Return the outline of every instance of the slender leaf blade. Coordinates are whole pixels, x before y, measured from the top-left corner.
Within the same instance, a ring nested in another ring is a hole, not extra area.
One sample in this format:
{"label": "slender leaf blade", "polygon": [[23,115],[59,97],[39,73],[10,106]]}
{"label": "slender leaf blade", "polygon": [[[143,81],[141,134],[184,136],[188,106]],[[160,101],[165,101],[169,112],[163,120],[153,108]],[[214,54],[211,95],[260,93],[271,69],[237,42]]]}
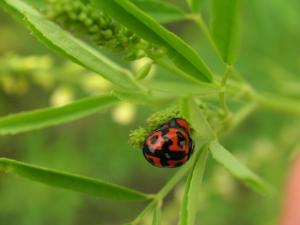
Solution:
{"label": "slender leaf blade", "polygon": [[186,0],[190,8],[193,12],[199,12],[201,8],[203,1],[204,0]]}
{"label": "slender leaf blade", "polygon": [[[173,96],[204,96],[217,93],[220,91],[218,89],[212,86],[207,86],[203,85],[203,86],[196,84],[181,82],[176,82],[160,80],[153,80],[149,82],[148,86],[153,90],[161,92],[168,93]],[[205,83],[203,84],[208,84],[206,83]]]}
{"label": "slender leaf blade", "polygon": [[118,102],[117,98],[110,96],[99,96],[95,97],[89,97],[69,104],[64,106],[58,107],[52,107],[26,112],[19,113],[0,118],[0,135],[12,134],[16,134],[22,132],[43,128],[60,124],[68,122],[90,115],[106,108],[113,105]]}
{"label": "slender leaf blade", "polygon": [[199,188],[202,182],[203,177],[206,166],[206,162],[208,157],[208,147],[209,146],[205,145],[198,151],[200,151],[198,155],[192,170],[187,179],[184,193],[180,211],[179,225],[191,225],[195,224],[196,215],[197,211],[197,204],[198,200]]}
{"label": "slender leaf blade", "polygon": [[90,178],[86,177],[62,172],[25,163],[5,158],[0,158],[0,171],[26,178],[31,180],[52,186],[66,189],[105,198],[117,200],[146,200],[150,198],[150,195],[145,194],[122,186],[102,181],[102,180]]}
{"label": "slender leaf blade", "polygon": [[212,10],[211,29],[212,35],[219,51],[224,61],[229,64],[233,64],[235,61],[237,56],[239,43],[239,16],[240,0],[212,0]]}
{"label": "slender leaf blade", "polygon": [[192,99],[183,99],[181,102],[181,112],[185,118],[189,121],[192,128],[195,132],[194,136],[202,140],[210,140],[213,136],[214,135],[212,130],[208,122],[205,117],[204,113],[203,112],[199,107],[197,103]]}
{"label": "slender leaf blade", "polygon": [[167,30],[156,21],[128,0],[116,0],[112,1],[100,0],[92,0],[96,8],[105,12],[112,17],[138,35],[148,41],[165,47],[171,60],[181,69],[194,79],[202,81],[209,82],[212,80],[212,76],[211,72],[198,54],[194,50],[175,34]]}
{"label": "slender leaf blade", "polygon": [[214,159],[221,164],[233,175],[237,178],[244,182],[246,185],[258,192],[262,194],[268,194],[272,192],[272,187],[238,160],[217,141],[213,141],[209,147],[211,152]]}
{"label": "slender leaf blade", "polygon": [[104,56],[98,51],[93,48],[86,43],[68,33],[52,22],[48,20],[36,10],[26,3],[20,0],[4,0],[0,2],[2,6],[21,19],[26,23],[36,37],[50,48],[67,57],[73,61],[97,73],[117,86],[129,89],[139,89],[129,71],[122,68]]}
{"label": "slender leaf blade", "polygon": [[171,4],[171,3],[159,0],[131,0],[135,5],[147,13],[156,20],[161,23],[167,23],[174,22],[185,19],[185,14],[180,8],[175,5]]}
{"label": "slender leaf blade", "polygon": [[153,211],[152,224],[153,225],[158,225],[162,224],[161,221],[161,202],[159,202]]}

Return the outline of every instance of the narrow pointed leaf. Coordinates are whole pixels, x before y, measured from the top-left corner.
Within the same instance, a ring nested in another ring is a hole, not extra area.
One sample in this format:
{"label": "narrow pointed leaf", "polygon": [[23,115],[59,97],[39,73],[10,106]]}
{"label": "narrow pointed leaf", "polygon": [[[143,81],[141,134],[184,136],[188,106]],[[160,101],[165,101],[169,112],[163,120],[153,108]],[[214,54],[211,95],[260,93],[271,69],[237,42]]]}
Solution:
{"label": "narrow pointed leaf", "polygon": [[239,43],[239,18],[240,4],[240,0],[212,0],[212,10],[211,29],[212,35],[214,39],[218,49],[224,61],[229,64],[233,64],[235,61],[237,56]]}
{"label": "narrow pointed leaf", "polygon": [[225,167],[229,172],[248,186],[258,192],[262,194],[268,194],[272,192],[272,187],[258,176],[242,163],[237,159],[228,151],[217,141],[213,141],[210,146],[210,150],[214,159]]}
{"label": "narrow pointed leaf", "polygon": [[102,0],[91,0],[98,9],[103,11],[125,26],[130,30],[146,40],[154,43],[160,46],[164,46],[167,50],[169,56],[176,66],[187,73],[192,79],[208,82],[212,80],[211,72],[201,58],[192,48],[176,35],[166,29],[140,9],[128,0],[116,0],[112,1]]}
{"label": "narrow pointed leaf", "polygon": [[3,172],[16,175],[22,177],[45,184],[56,187],[58,187],[83,193],[105,198],[117,200],[146,200],[150,198],[150,196],[146,194],[121,186],[96,179],[86,177],[62,172],[40,167],[33,165],[5,158],[0,158],[0,172]]}
{"label": "narrow pointed leaf", "polygon": [[52,22],[48,20],[36,10],[22,0],[1,0],[0,4],[5,8],[25,22],[36,37],[50,48],[67,57],[73,61],[97,73],[117,86],[129,89],[137,89],[137,86],[133,79],[131,74],[126,70],[122,68],[104,56],[99,52],[84,42],[68,33]]}
{"label": "narrow pointed leaf", "polygon": [[158,225],[162,224],[161,221],[161,203],[158,203],[153,212],[152,225]]}
{"label": "narrow pointed leaf", "polygon": [[179,225],[191,225],[195,224],[195,220],[196,218],[198,198],[199,192],[203,177],[207,159],[208,157],[208,148],[206,144],[205,146],[201,148],[194,165],[192,170],[187,179],[183,198],[180,211]]}
{"label": "narrow pointed leaf", "polygon": [[[190,83],[178,82],[167,81],[157,80],[152,80],[148,85],[151,89],[157,91],[167,93],[174,96],[204,96],[217,93],[219,92],[218,89],[212,86],[207,86],[203,85],[203,86],[196,84],[195,85]],[[208,83],[203,83],[206,84]]]}
{"label": "narrow pointed leaf", "polygon": [[207,120],[206,120],[205,116],[203,112],[195,101],[191,99],[183,99],[181,102],[181,112],[185,118],[189,121],[192,128],[195,132],[194,136],[202,140],[210,140],[213,136],[214,135],[212,130]]}
{"label": "narrow pointed leaf", "polygon": [[138,104],[145,105],[153,105],[154,103],[153,98],[152,100],[151,96],[145,94],[141,94],[140,92],[133,91],[121,90],[116,89],[111,93],[119,99],[123,101],[125,101]]}
{"label": "narrow pointed leaf", "polygon": [[100,111],[118,102],[117,98],[110,96],[100,96],[96,97],[91,97],[80,100],[61,107],[53,107],[35,110],[35,111],[24,112],[15,114],[0,118],[0,135],[13,134],[47,127],[65,123],[74,120],[81,118]]}

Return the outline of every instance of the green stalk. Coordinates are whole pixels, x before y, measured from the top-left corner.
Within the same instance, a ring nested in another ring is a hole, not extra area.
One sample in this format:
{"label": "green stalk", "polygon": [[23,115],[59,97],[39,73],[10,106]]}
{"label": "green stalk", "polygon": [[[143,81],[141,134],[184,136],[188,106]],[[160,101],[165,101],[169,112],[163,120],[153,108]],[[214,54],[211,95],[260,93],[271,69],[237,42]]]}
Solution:
{"label": "green stalk", "polygon": [[157,203],[163,200],[164,198],[174,187],[186,174],[191,168],[194,165],[192,164],[194,163],[190,162],[177,171],[177,172],[166,184],[154,197],[154,198],[146,207],[138,216],[134,221],[129,224],[134,225],[135,225],[139,223],[143,218],[147,212],[155,207]]}
{"label": "green stalk", "polygon": [[151,59],[158,65],[170,72],[175,74],[185,79],[189,80],[202,86],[204,86],[212,88],[218,88],[216,84],[214,83],[210,83],[202,82],[198,80],[192,78],[183,71],[172,65],[171,65],[165,61],[160,59],[153,59],[155,58]]}
{"label": "green stalk", "polygon": [[204,35],[213,49],[216,54],[220,60],[224,63],[221,55],[211,35],[209,30],[202,17],[201,14],[190,14],[192,15],[188,15],[187,19],[190,19],[192,21],[197,25]]}
{"label": "green stalk", "polygon": [[253,95],[253,99],[257,102],[258,106],[264,109],[271,110],[278,112],[279,112],[292,115],[295,116],[300,116],[300,101],[296,101],[289,98],[285,98],[277,96],[266,96],[258,94],[254,94],[256,95]]}

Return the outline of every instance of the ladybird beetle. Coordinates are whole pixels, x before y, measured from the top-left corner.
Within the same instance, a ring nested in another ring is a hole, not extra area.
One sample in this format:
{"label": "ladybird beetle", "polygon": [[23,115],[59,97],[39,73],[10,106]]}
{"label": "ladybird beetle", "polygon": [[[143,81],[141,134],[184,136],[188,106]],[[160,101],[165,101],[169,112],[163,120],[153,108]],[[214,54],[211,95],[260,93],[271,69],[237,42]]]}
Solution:
{"label": "ladybird beetle", "polygon": [[188,123],[184,119],[178,118],[173,118],[158,128],[151,132],[149,134],[145,139],[143,147],[143,154],[147,161],[153,165],[157,167],[166,167],[173,168],[178,167],[182,165],[189,159],[192,154],[194,150],[194,145],[192,140],[190,136],[190,128]]}

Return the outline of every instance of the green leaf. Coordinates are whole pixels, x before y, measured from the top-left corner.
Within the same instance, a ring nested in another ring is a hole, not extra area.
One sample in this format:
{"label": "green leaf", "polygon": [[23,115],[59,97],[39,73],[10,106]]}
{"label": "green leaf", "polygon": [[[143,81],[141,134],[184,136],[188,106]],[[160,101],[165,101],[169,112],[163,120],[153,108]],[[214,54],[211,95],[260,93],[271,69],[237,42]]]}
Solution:
{"label": "green leaf", "polygon": [[135,5],[147,13],[156,20],[161,23],[167,23],[174,22],[185,19],[185,12],[184,12],[178,7],[168,2],[156,0],[131,0]]}
{"label": "green leaf", "polygon": [[126,70],[118,66],[86,43],[78,39],[62,29],[54,23],[48,20],[36,10],[26,3],[20,0],[1,0],[0,4],[10,11],[12,14],[16,15],[26,23],[36,37],[50,48],[69,58],[75,62],[97,73],[117,86],[129,89],[138,89],[138,88],[131,74]]}
{"label": "green leaf", "polygon": [[190,8],[193,12],[199,12],[201,8],[203,1],[204,0],[186,0]]}
{"label": "green leaf", "polygon": [[15,114],[0,118],[0,135],[12,134],[16,134],[22,132],[43,128],[60,124],[64,123],[84,117],[97,112],[106,108],[118,102],[116,98],[112,96],[100,96],[96,97],[91,97],[83,99],[61,107],[53,107]]}
{"label": "green leaf", "polygon": [[214,39],[218,49],[224,61],[229,64],[233,64],[235,61],[237,56],[239,43],[239,23],[238,25],[239,20],[240,0],[212,0],[212,10],[211,29],[212,35]]}
{"label": "green leaf", "polygon": [[233,175],[244,182],[247,185],[251,188],[258,192],[262,194],[268,194],[272,192],[272,187],[253,172],[238,160],[217,141],[213,141],[209,147],[211,152],[214,159],[221,164]]}
{"label": "green leaf", "polygon": [[158,91],[161,92],[168,93],[174,96],[204,96],[218,93],[219,91],[216,87],[212,86],[210,86],[204,85],[208,83],[203,83],[203,86],[199,85],[194,85],[190,83],[178,82],[167,81],[157,80],[152,80],[148,85],[148,87],[152,90]]}
{"label": "green leaf", "polygon": [[111,93],[119,99],[123,101],[125,101],[138,104],[145,105],[153,105],[154,103],[154,102],[149,95],[145,94],[141,94],[140,92],[134,91],[120,90],[116,89]]}
{"label": "green leaf", "polygon": [[187,181],[186,182],[185,189],[180,211],[179,225],[191,225],[195,224],[196,215],[198,206],[197,207],[198,202],[199,188],[201,185],[204,173],[206,167],[206,163],[208,156],[208,146],[204,145],[199,151],[198,155],[192,170],[188,177]]}
{"label": "green leaf", "polygon": [[160,225],[161,223],[161,202],[159,202],[155,208],[153,212],[152,225]]}
{"label": "green leaf", "polygon": [[130,30],[146,40],[154,43],[160,46],[164,46],[167,50],[170,59],[181,69],[189,75],[191,79],[209,82],[213,79],[210,71],[199,55],[188,45],[181,39],[173,33],[167,30],[156,21],[128,0],[116,0],[112,1],[102,0],[92,0],[96,8],[103,11],[125,26]]}
{"label": "green leaf", "polygon": [[45,184],[52,186],[89,194],[100,197],[117,200],[146,200],[151,198],[150,195],[145,194],[134,190],[114,184],[106,182],[100,180],[62,172],[40,167],[33,165],[9,159],[5,158],[0,158],[0,171],[12,174]]}
{"label": "green leaf", "polygon": [[214,133],[211,128],[203,112],[199,107],[195,101],[189,98],[190,99],[183,99],[181,102],[181,112],[182,114],[189,122],[192,128],[195,132],[194,136],[202,140],[210,140],[214,135]]}

